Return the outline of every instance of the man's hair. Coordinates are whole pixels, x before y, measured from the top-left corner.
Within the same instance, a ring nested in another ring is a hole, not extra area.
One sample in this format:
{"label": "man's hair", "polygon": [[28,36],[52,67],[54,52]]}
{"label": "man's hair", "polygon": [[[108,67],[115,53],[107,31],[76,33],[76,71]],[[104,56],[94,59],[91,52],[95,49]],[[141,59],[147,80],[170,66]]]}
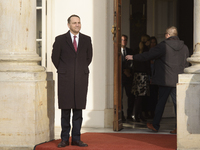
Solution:
{"label": "man's hair", "polygon": [[127,40],[128,40],[128,36],[123,34],[121,37],[125,37],[126,39]]}
{"label": "man's hair", "polygon": [[68,23],[70,23],[70,19],[73,17],[78,17],[79,19],[81,18],[77,15],[74,14],[72,15],[67,19]]}
{"label": "man's hair", "polygon": [[166,32],[171,36],[178,36],[178,32],[176,27],[174,26],[172,26],[168,28],[167,27]]}
{"label": "man's hair", "polygon": [[141,42],[146,42],[150,40],[150,36],[146,34],[145,34],[141,36]]}

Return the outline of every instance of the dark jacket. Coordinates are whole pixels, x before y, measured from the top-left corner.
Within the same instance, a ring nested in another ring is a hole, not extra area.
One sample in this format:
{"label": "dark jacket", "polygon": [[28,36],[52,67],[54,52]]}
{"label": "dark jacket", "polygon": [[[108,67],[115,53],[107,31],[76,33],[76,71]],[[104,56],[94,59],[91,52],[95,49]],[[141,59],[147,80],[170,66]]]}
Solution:
{"label": "dark jacket", "polygon": [[189,64],[186,60],[189,56],[189,52],[188,48],[184,43],[184,42],[180,40],[177,36],[175,36],[167,39],[162,42],[155,47],[150,49],[149,52],[141,53],[143,54],[134,55],[133,58],[136,61],[144,61],[151,60],[155,59],[154,65],[155,69],[153,73],[152,80],[152,84],[155,84],[163,86],[176,87],[176,83],[178,82],[178,74],[180,74],[184,72],[184,68],[188,66]]}
{"label": "dark jacket", "polygon": [[[150,61],[149,60],[147,61],[134,61],[133,64],[133,69],[134,73],[147,73],[145,74],[149,75],[151,74],[151,70]],[[148,50],[150,49],[146,46],[144,46],[144,49],[142,53],[150,51]],[[139,54],[140,48],[139,50],[139,46],[135,51],[134,54]]]}
{"label": "dark jacket", "polygon": [[[125,58],[124,62],[122,58],[122,84],[125,85],[123,84],[128,84],[132,83],[133,77],[131,76],[132,77],[127,77],[124,73],[124,69],[127,69],[132,75],[132,65],[133,65],[132,61],[129,60],[128,62]],[[126,47],[126,55],[133,55],[133,50],[129,48]]]}
{"label": "dark jacket", "polygon": [[90,37],[83,34],[79,33],[79,40],[77,52],[75,52],[70,35],[70,34],[69,30],[67,33],[56,37],[55,41],[53,45],[52,57],[52,61],[57,70],[58,76],[58,100],[59,108],[62,109],[69,109],[73,108],[80,109],[84,109],[86,105],[86,101],[88,84],[89,69],[88,67],[91,62],[92,58],[92,48],[91,39]]}
{"label": "dark jacket", "polygon": [[[130,66],[132,62],[131,61],[127,61],[126,59],[124,60],[122,60],[122,69],[129,69],[132,67]],[[133,50],[129,48],[126,47],[126,55],[133,55]]]}

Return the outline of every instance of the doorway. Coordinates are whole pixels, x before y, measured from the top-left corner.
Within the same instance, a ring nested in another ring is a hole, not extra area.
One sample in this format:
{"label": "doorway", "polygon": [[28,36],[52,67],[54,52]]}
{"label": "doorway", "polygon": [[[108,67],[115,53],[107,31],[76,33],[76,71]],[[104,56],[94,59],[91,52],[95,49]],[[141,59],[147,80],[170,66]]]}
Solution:
{"label": "doorway", "polygon": [[[134,50],[136,48],[137,48],[140,41],[140,37],[145,34],[157,37],[158,43],[164,40],[164,33],[166,28],[173,25],[177,27],[179,34],[179,38],[185,42],[188,47],[190,51],[191,56],[193,52],[193,9],[194,1],[182,0],[121,0],[121,34],[125,34],[129,37],[127,46]],[[163,117],[174,117],[174,113],[173,104],[169,96],[164,112]],[[127,108],[127,98],[128,97],[124,96],[123,102],[123,109],[126,110]]]}

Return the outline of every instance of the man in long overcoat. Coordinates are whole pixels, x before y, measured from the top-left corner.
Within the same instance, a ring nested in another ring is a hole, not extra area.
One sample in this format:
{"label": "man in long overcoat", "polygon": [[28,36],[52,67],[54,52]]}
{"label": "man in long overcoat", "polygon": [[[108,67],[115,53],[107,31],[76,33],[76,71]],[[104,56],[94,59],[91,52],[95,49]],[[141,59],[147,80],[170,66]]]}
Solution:
{"label": "man in long overcoat", "polygon": [[82,109],[85,109],[86,105],[86,101],[88,85],[89,69],[88,67],[91,62],[92,58],[92,49],[91,38],[79,32],[81,28],[80,16],[73,15],[68,18],[68,26],[70,30],[66,33],[62,35],[57,36],[53,45],[52,57],[52,61],[57,70],[58,76],[58,101],[59,109],[61,109],[61,128],[62,126],[61,137],[62,141],[58,145],[58,147],[64,147],[69,145],[69,134],[71,126],[70,123],[70,116],[71,110],[73,111],[72,124],[73,128],[72,129],[72,145],[75,145],[83,147],[88,146],[88,145],[80,140],[80,133],[82,122]]}

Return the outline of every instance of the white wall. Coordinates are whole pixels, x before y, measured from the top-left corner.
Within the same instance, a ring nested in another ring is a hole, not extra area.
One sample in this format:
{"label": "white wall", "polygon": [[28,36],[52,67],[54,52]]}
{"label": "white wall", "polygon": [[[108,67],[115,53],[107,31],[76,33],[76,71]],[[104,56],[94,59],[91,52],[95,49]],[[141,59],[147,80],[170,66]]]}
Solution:
{"label": "white wall", "polygon": [[148,0],[147,3],[147,34],[151,36],[155,36],[155,0]]}
{"label": "white wall", "polygon": [[147,3],[147,34],[151,36],[155,36],[157,39],[158,43],[159,43],[165,39],[164,34],[165,30],[170,26],[176,26],[177,24],[177,0],[172,1],[160,0],[148,0]]}
{"label": "white wall", "polygon": [[[113,22],[113,1],[109,0],[72,0],[52,0],[51,7],[52,5],[52,29],[51,34],[52,40],[51,45],[54,42],[55,36],[68,32],[67,19],[70,15],[75,14],[79,15],[81,19],[82,26],[81,33],[91,36],[93,45],[93,59],[90,65],[90,74],[88,92],[87,102],[86,109],[83,113],[83,126],[88,127],[104,127],[107,121],[104,119],[110,120],[112,123],[112,118],[105,116],[107,114],[105,110],[113,108],[113,45],[112,38],[111,29]],[[57,104],[57,89],[56,87],[55,102],[55,126],[60,126],[60,111]],[[55,67],[51,67],[54,73],[54,78],[57,86],[57,77]],[[48,49],[49,53],[52,51]],[[107,115],[110,116],[110,114]]]}

